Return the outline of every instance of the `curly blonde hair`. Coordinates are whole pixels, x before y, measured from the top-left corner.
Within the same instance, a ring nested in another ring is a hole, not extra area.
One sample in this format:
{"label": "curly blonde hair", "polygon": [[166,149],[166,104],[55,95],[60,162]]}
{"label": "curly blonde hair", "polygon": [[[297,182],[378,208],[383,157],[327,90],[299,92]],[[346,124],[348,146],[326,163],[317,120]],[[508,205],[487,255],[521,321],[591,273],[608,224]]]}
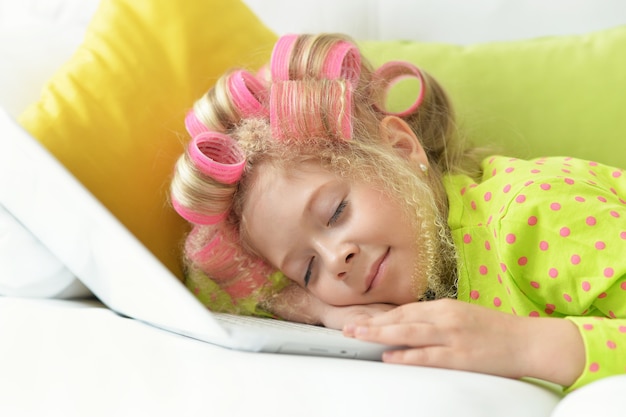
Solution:
{"label": "curly blonde hair", "polygon": [[[433,244],[426,247],[435,261],[428,266],[427,277],[445,277],[448,283],[455,279],[454,249],[445,222],[447,215],[447,198],[441,180],[446,173],[478,174],[478,154],[464,144],[457,132],[452,106],[444,90],[432,76],[404,62],[387,63],[384,71],[376,70],[364,59],[351,39],[340,34],[290,35],[279,40],[272,57],[270,78],[234,69],[223,75],[212,89],[195,103],[188,119],[191,136],[198,136],[194,123],[202,131],[225,135],[233,141],[224,149],[243,161],[241,174],[233,181],[225,181],[203,170],[193,152],[199,149],[212,161],[221,155],[212,155],[206,145],[191,144],[177,162],[171,186],[171,197],[177,211],[193,224],[193,230],[187,237],[184,249],[187,283],[208,307],[214,310],[247,314],[262,314],[267,308],[267,301],[281,291],[287,281],[260,257],[247,243],[242,215],[247,196],[260,170],[271,168],[288,171],[311,159],[338,175],[370,183],[405,203],[410,216],[426,222],[437,223],[436,236],[423,236]],[[380,123],[388,114],[394,114],[406,121],[421,142],[429,160],[431,169],[425,181],[400,154],[381,140]],[[398,77],[414,76],[420,78],[421,88],[415,107],[399,113],[388,112],[384,103],[389,87]],[[450,291],[432,288],[429,297],[451,296]],[[450,253],[443,262],[436,255],[443,250]],[[423,204],[432,204],[432,210],[422,210]],[[428,218],[430,212],[438,213],[437,218]]]}

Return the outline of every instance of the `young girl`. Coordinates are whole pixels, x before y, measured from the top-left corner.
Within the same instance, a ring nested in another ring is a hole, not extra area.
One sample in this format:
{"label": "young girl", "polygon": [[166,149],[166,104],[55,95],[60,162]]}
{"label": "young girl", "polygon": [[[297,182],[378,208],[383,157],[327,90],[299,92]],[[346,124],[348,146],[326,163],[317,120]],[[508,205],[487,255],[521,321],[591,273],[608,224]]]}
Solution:
{"label": "young girl", "polygon": [[[626,182],[622,170],[570,158],[545,158],[531,161],[495,156],[479,159],[481,151],[464,146],[455,127],[452,108],[441,86],[430,76],[407,62],[390,62],[374,70],[348,38],[337,35],[289,35],[277,41],[268,70],[257,75],[238,69],[226,74],[194,105],[185,122],[192,140],[178,162],[172,184],[172,202],[178,213],[194,225],[186,241],[187,284],[210,309],[245,314],[262,314],[343,329],[344,335],[406,348],[387,351],[384,361],[474,371],[510,377],[536,377],[574,389],[599,378],[626,372],[626,296]],[[405,109],[388,109],[386,95],[396,81],[409,77],[417,79],[421,86],[413,103]]]}

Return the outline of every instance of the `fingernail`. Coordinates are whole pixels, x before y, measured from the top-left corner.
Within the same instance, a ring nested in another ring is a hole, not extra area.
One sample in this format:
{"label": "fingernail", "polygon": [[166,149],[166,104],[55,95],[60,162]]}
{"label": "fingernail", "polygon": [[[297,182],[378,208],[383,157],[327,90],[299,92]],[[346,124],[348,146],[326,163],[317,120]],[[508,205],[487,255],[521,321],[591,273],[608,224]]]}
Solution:
{"label": "fingernail", "polygon": [[357,326],[355,330],[355,334],[361,336],[366,335],[368,332],[368,327],[362,326]]}
{"label": "fingernail", "polygon": [[356,326],[353,324],[346,324],[343,329],[343,333],[349,335],[353,335],[355,331]]}

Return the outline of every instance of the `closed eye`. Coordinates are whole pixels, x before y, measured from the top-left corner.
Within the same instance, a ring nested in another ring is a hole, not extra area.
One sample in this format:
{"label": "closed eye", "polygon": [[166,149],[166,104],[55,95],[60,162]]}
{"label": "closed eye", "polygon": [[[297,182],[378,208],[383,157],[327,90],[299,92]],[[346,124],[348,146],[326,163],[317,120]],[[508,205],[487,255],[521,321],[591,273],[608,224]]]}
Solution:
{"label": "closed eye", "polygon": [[307,267],[304,278],[304,286],[307,287],[309,283],[311,277],[313,261],[315,259],[313,258],[312,257],[307,266]]}
{"label": "closed eye", "polygon": [[337,222],[341,216],[345,209],[348,203],[346,200],[342,200],[331,217],[328,222],[328,226],[331,226]]}

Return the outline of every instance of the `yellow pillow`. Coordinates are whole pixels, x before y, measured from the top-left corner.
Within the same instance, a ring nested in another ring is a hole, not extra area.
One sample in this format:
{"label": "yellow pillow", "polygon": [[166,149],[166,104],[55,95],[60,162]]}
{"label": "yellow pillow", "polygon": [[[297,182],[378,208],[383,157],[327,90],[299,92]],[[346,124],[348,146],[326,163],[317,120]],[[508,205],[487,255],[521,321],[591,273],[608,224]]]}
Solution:
{"label": "yellow pillow", "polygon": [[40,98],[21,115],[20,123],[45,146],[131,230],[168,268],[182,279],[179,248],[187,225],[170,207],[167,199],[169,182],[175,161],[184,148],[184,115],[196,99],[200,97],[225,70],[233,66],[258,67],[268,60],[276,36],[260,22],[244,4],[236,0],[192,0],[170,1],[138,0],[103,0],[89,26],[83,43],[69,61],[57,72],[44,89]]}

